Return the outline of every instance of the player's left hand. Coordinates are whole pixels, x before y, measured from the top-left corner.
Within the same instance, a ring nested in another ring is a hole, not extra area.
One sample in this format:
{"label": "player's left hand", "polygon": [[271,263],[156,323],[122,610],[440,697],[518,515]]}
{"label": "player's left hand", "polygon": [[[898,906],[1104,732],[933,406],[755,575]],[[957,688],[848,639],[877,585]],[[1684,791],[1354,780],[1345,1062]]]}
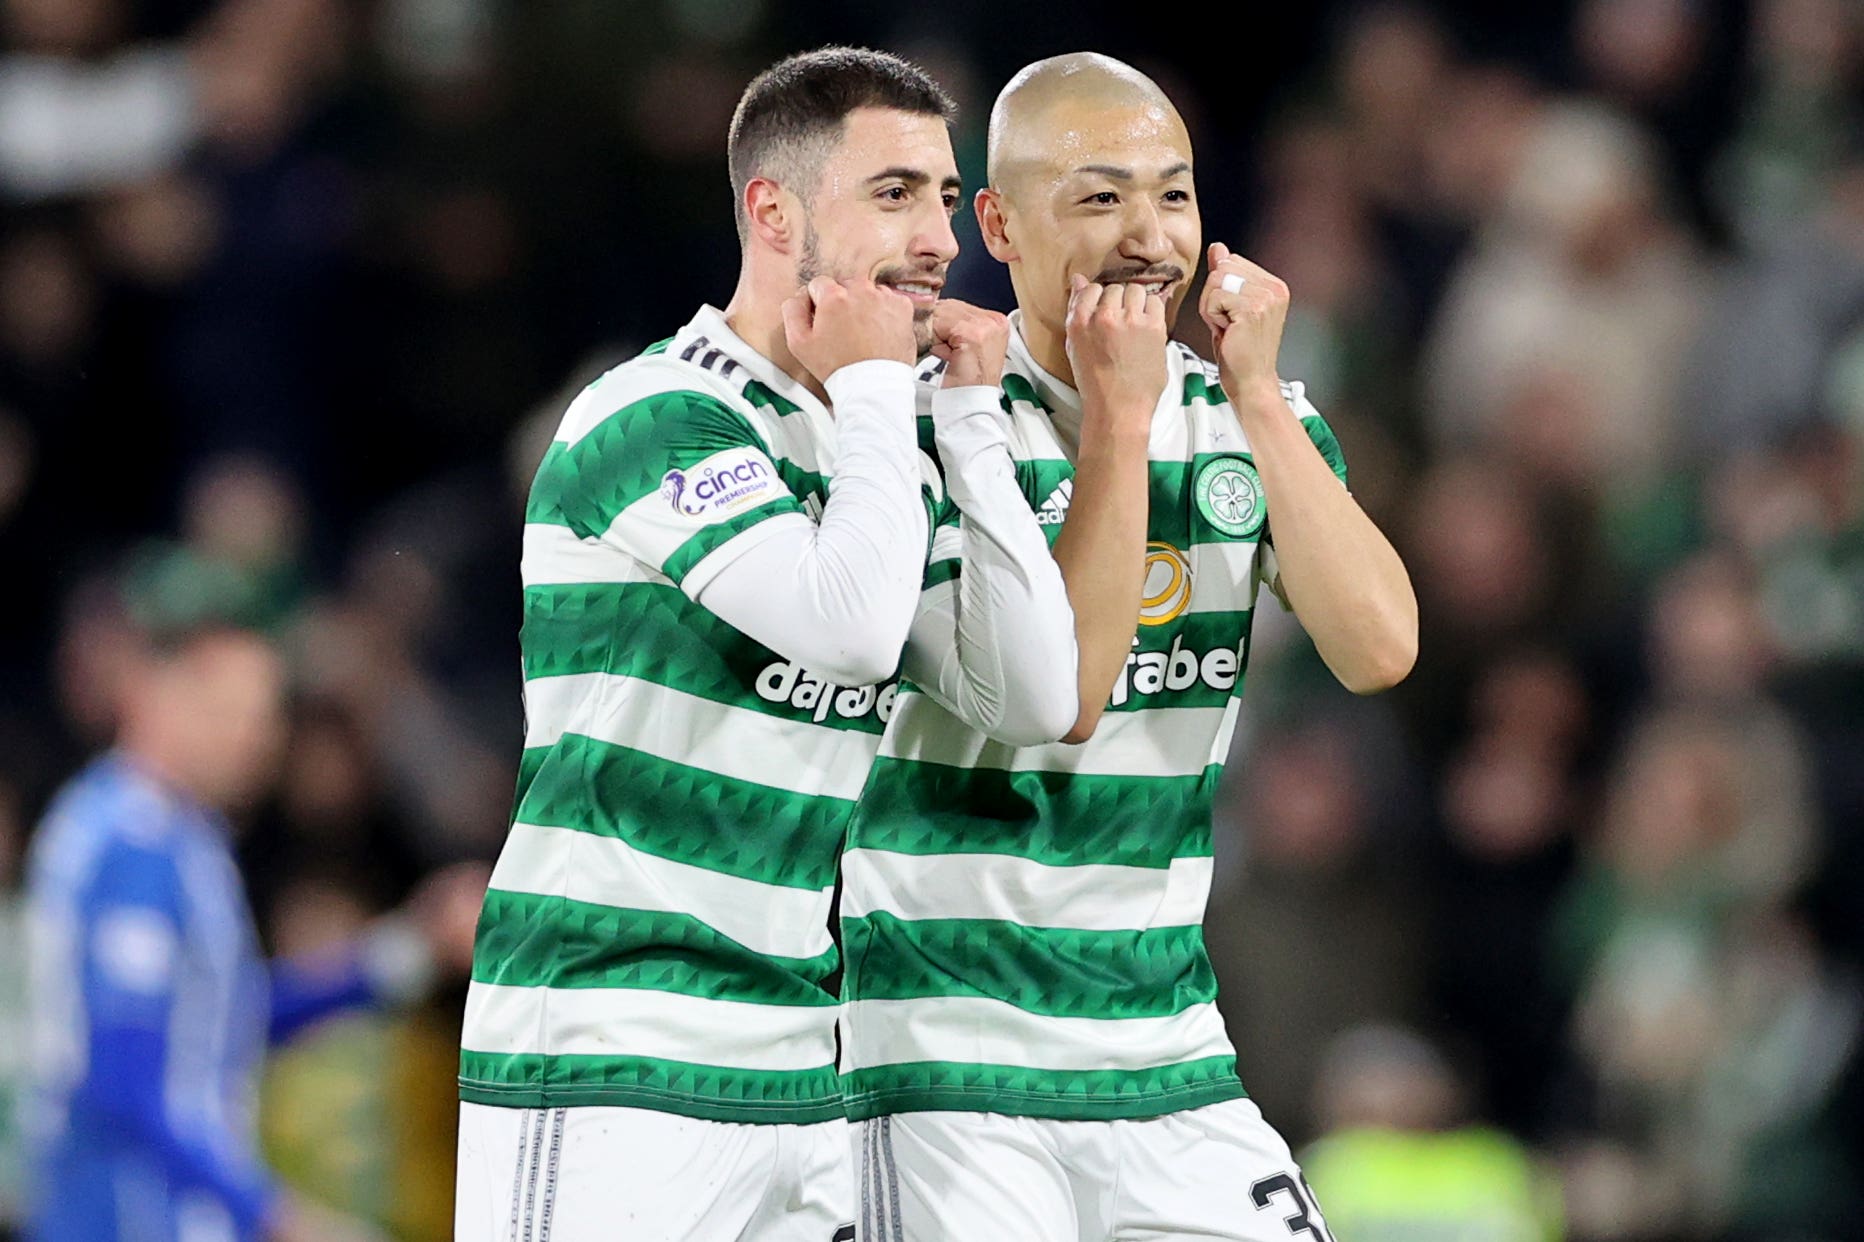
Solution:
{"label": "player's left hand", "polygon": [[1278,389],[1277,359],[1290,299],[1288,286],[1270,272],[1217,242],[1208,247],[1209,271],[1198,310],[1211,332],[1225,389],[1235,399],[1264,386]]}
{"label": "player's left hand", "polygon": [[1009,322],[1005,315],[951,299],[941,299],[933,307],[930,320],[934,341],[931,352],[947,363],[940,386],[948,388],[984,385],[995,387],[1000,384],[1008,348]]}

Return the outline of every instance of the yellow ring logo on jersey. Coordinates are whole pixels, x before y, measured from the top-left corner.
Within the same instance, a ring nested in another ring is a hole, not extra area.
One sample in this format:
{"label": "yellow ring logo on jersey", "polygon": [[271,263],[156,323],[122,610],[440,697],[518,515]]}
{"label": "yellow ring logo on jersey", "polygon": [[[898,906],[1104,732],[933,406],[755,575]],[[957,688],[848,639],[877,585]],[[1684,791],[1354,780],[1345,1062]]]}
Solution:
{"label": "yellow ring logo on jersey", "polygon": [[1192,573],[1187,557],[1172,545],[1162,541],[1151,541],[1147,546],[1140,624],[1154,626],[1168,623],[1184,612],[1190,601],[1192,585]]}

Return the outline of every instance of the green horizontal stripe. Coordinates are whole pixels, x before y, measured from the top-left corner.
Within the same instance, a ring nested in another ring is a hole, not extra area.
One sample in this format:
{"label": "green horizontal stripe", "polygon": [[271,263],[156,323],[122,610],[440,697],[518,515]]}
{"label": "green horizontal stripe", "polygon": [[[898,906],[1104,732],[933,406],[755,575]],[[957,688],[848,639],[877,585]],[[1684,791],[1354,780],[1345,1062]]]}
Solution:
{"label": "green horizontal stripe", "polygon": [[705,557],[738,535],[767,519],[803,510],[795,496],[785,494],[724,520],[711,523],[693,534],[668,555],[658,568],[677,585]]}
{"label": "green horizontal stripe", "polygon": [[1194,650],[1200,654],[1215,649],[1237,649],[1251,629],[1252,610],[1244,610],[1185,613],[1160,625],[1139,624],[1136,631],[1138,646],[1133,649],[1141,653],[1168,652],[1176,641],[1181,650]]}
{"label": "green horizontal stripe", "polygon": [[1020,402],[1034,406],[1043,413],[1052,413],[1041,400],[1033,384],[1022,375],[1012,372],[1003,374],[1001,384],[1006,411],[1010,402]]}
{"label": "green horizontal stripe", "polygon": [[759,1004],[810,1007],[834,1005],[837,999],[821,986],[838,962],[834,948],[813,958],[774,957],[754,952],[689,914],[623,909],[555,896],[510,892],[494,888],[487,893],[475,944],[472,977],[479,982],[524,987],[640,989]]}
{"label": "green horizontal stripe", "polygon": [[1230,1055],[1135,1071],[1061,1071],[1012,1066],[932,1062],[903,1063],[858,1069],[842,1077],[848,1117],[855,1120],[912,1111],[968,1111],[1069,1120],[1105,1120],[1153,1117],[1246,1097]]}
{"label": "green horizontal stripe", "polygon": [[878,712],[880,692],[864,694],[861,688],[834,688],[829,711],[820,714],[820,698],[829,684],[791,667],[776,654],[665,583],[536,586],[526,588],[520,642],[526,679],[600,672],[634,677],[715,702],[832,729],[877,734],[885,729]]}
{"label": "green horizontal stripe", "polygon": [[584,538],[600,535],[631,503],[657,490],[667,470],[691,468],[719,451],[750,446],[764,453],[768,446],[747,418],[715,397],[687,389],[655,393],[619,408],[571,445],[554,442],[534,479],[526,520],[567,524]]}
{"label": "green horizontal stripe", "polygon": [[466,1102],[516,1108],[541,1108],[600,1105],[645,1108],[703,1119],[733,1122],[809,1124],[842,1118],[843,1107],[834,1066],[798,1071],[761,1071],[640,1057],[489,1054],[463,1049],[460,1064],[460,1098]]}
{"label": "green horizontal stripe", "polygon": [[569,733],[550,748],[526,786],[516,818],[523,822],[618,838],[647,853],[732,876],[796,888],[821,889],[833,884],[843,834],[853,803],[843,799],[805,796],[664,760],[635,750]]}
{"label": "green horizontal stripe", "polygon": [[1111,1019],[1167,1017],[1216,998],[1216,981],[1204,947],[1201,926],[1184,926],[1135,931],[1092,931],[1028,927],[1007,921],[959,919],[904,920],[883,911],[841,922],[847,967],[843,992],[850,1000],[975,997],[1004,1001],[1026,1011],[1048,1016]]}
{"label": "green horizontal stripe", "polygon": [[1329,424],[1319,415],[1303,417],[1303,425],[1310,440],[1314,444],[1342,484],[1347,483],[1347,468],[1343,451]]}
{"label": "green horizontal stripe", "polygon": [[[1316,414],[1304,416],[1301,421],[1310,440],[1317,448],[1341,482],[1346,482],[1346,466],[1343,453],[1335,435],[1323,417]],[[1220,384],[1210,383],[1204,374],[1195,370],[1187,370],[1183,388],[1182,403],[1187,406],[1198,400],[1212,405],[1227,404],[1229,399]]]}
{"label": "green horizontal stripe", "polygon": [[818,472],[804,469],[786,458],[776,458],[775,462],[779,477],[788,489],[800,500],[813,496],[820,502],[826,503],[829,489],[828,477]]}
{"label": "green horizontal stripe", "polygon": [[1211,854],[1210,804],[1222,765],[1211,764],[1201,776],[1176,778],[1111,776],[976,769],[883,757],[877,760],[851,824],[849,845],[920,855],[948,853],[1004,853],[1055,866],[1093,863],[1163,868],[1176,858]]}
{"label": "green horizontal stripe", "polygon": [[762,382],[755,379],[748,379],[742,389],[743,396],[754,405],[770,409],[780,416],[785,416],[799,412],[801,408],[798,404],[784,397]]}
{"label": "green horizontal stripe", "polygon": [[[1136,631],[1137,644],[1117,677],[1106,710],[1110,713],[1131,713],[1148,709],[1208,708],[1223,707],[1230,698],[1241,694],[1245,680],[1251,612],[1187,613],[1158,626],[1140,625]],[[1229,657],[1209,658],[1214,651],[1229,652]]]}
{"label": "green horizontal stripe", "polygon": [[536,472],[527,498],[525,523],[571,527],[572,523],[563,508],[562,487],[566,478],[572,471],[569,463],[569,445],[560,441],[554,441],[547,448]]}
{"label": "green horizontal stripe", "polygon": [[928,565],[924,576],[923,589],[929,589],[940,584],[954,580],[960,576],[961,562],[960,558],[952,557],[933,562]]}
{"label": "green horizontal stripe", "polygon": [[1220,384],[1210,382],[1202,371],[1188,366],[1185,373],[1181,396],[1181,405],[1188,406],[1197,402],[1213,405],[1228,404],[1228,398]]}

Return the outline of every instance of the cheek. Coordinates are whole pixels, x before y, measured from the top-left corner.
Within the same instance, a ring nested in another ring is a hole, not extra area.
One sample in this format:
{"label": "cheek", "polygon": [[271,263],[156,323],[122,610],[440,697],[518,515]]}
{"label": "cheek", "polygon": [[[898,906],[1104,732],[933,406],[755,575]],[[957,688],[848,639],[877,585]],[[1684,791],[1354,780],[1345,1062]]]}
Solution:
{"label": "cheek", "polygon": [[1167,233],[1181,260],[1187,266],[1187,272],[1195,270],[1202,254],[1202,242],[1201,223],[1197,215],[1193,213],[1174,224]]}

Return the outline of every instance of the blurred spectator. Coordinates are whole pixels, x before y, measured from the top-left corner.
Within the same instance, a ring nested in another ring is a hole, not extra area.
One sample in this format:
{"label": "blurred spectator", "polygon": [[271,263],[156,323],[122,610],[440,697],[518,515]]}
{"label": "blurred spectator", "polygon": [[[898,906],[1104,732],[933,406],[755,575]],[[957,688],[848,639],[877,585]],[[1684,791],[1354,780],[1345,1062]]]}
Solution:
{"label": "blurred spectator", "polygon": [[[438,969],[461,970],[485,873],[477,868],[437,875],[399,918],[346,945],[316,935],[297,941],[302,954],[265,968],[233,859],[230,814],[248,807],[269,782],[282,740],[285,665],[266,639],[186,594],[191,578],[176,569],[136,584],[150,594],[131,601],[137,645],[113,696],[117,746],[66,785],[34,841],[28,889],[36,1089],[33,1116],[45,1122],[37,1141],[33,1236],[48,1239],[112,1239],[134,1227],[154,1237],[183,1239],[205,1228],[236,1237],[329,1238],[355,1235],[355,1228],[283,1196],[257,1158],[251,1129],[255,1078],[266,1039],[284,1040],[335,1009],[420,994]],[[140,1187],[134,1202],[123,1197],[123,1185]]]}
{"label": "blurred spectator", "polygon": [[[1687,444],[1694,460],[1708,462],[1730,453],[1775,450],[1817,424],[1842,420],[1859,405],[1844,394],[1856,389],[1847,372],[1864,328],[1864,162],[1854,157],[1810,188],[1804,214],[1795,227],[1768,238],[1728,274],[1689,359]],[[1854,439],[1862,425],[1853,418],[1849,430]]]}
{"label": "blurred spectator", "polygon": [[1572,867],[1571,830],[1586,797],[1575,777],[1588,757],[1587,738],[1598,723],[1596,707],[1571,662],[1551,649],[1527,646],[1500,655],[1474,688],[1469,734],[1443,771],[1440,813],[1444,834],[1433,870],[1435,893],[1431,967],[1435,1011],[1473,1044],[1470,1067],[1499,1121],[1531,1129],[1543,1120],[1549,1085],[1561,1067],[1560,1025],[1563,1012],[1545,964],[1544,932]]}
{"label": "blurred spectator", "polygon": [[1424,357],[1427,409],[1435,441],[1444,448],[1488,446],[1568,490],[1595,497],[1647,483],[1673,453],[1679,433],[1678,385],[1683,352],[1692,338],[1705,278],[1696,248],[1665,209],[1661,182],[1647,136],[1618,115],[1592,105],[1560,104],[1546,110],[1518,159],[1500,214],[1486,225],[1453,280]]}
{"label": "blurred spectator", "polygon": [[[1591,1095],[1582,1101],[1591,1137],[1577,1144],[1569,1172],[1575,1233],[1596,1238],[1693,1237],[1764,1226],[1776,1236],[1826,1237],[1854,1208],[1854,1187],[1824,1137],[1825,1109],[1857,1044],[1860,999],[1823,968],[1803,927],[1780,903],[1778,877],[1788,865],[1765,855],[1770,848],[1795,849],[1792,839],[1775,840],[1776,815],[1804,809],[1753,804],[1744,732],[1697,710],[1677,709],[1650,719],[1633,734],[1608,795],[1588,866],[1568,893],[1558,925],[1561,967],[1577,998],[1571,1034]],[[1812,1163],[1798,1175],[1781,1180],[1782,1159]],[[1627,1178],[1637,1184],[1635,1212],[1623,1194]]]}
{"label": "blurred spectator", "polygon": [[1216,832],[1244,842],[1239,877],[1214,891],[1205,926],[1219,974],[1219,987],[1244,1082],[1277,1128],[1294,1137],[1314,1132],[1307,1108],[1313,1092],[1319,1051],[1330,1033],[1364,1021],[1412,1019],[1421,1007],[1424,971],[1421,911],[1407,881],[1386,864],[1377,834],[1381,806],[1390,806],[1389,794],[1360,758],[1367,748],[1344,723],[1323,719],[1265,736],[1217,812]]}
{"label": "blurred spectator", "polygon": [[1815,212],[1821,186],[1840,159],[1856,155],[1860,126],[1864,121],[1856,88],[1864,39],[1855,7],[1842,0],[1765,0],[1754,6],[1747,89],[1736,134],[1722,156],[1715,180],[1725,214],[1748,244],[1764,249],[1790,236],[1796,224]]}
{"label": "blurred spectator", "polygon": [[1327,1134],[1301,1155],[1302,1164],[1335,1236],[1357,1242],[1407,1242],[1424,1238],[1473,1242],[1556,1242],[1563,1237],[1558,1185],[1520,1141],[1503,1131],[1471,1121],[1465,1096],[1440,1053],[1414,1034],[1392,1027],[1359,1027],[1335,1038],[1325,1055],[1318,1108]]}

